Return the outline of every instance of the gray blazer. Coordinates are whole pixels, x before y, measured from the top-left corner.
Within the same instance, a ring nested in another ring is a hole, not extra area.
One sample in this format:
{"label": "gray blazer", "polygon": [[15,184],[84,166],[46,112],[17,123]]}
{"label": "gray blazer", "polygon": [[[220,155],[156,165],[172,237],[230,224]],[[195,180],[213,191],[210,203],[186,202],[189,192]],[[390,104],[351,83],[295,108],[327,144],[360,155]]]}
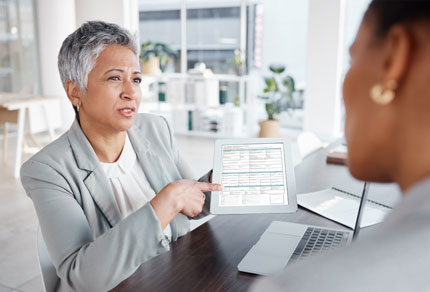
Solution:
{"label": "gray blazer", "polygon": [[[170,249],[169,241],[164,235],[159,222],[149,202],[134,213],[122,220],[114,198],[113,191],[94,151],[76,120],[69,131],[43,149],[24,164],[21,169],[21,180],[27,194],[33,201],[43,236],[60,280],[57,291],[106,291],[113,288],[133,273],[145,261]],[[179,154],[169,125],[163,117],[147,114],[139,114],[133,126],[128,132],[129,138],[149,182],[157,194],[168,183],[185,178],[195,179],[191,170]],[[178,214],[170,224],[172,232],[172,241],[189,232],[189,222],[186,216]],[[210,197],[208,197],[201,216],[208,214]],[[199,180],[208,181],[209,173]]]}

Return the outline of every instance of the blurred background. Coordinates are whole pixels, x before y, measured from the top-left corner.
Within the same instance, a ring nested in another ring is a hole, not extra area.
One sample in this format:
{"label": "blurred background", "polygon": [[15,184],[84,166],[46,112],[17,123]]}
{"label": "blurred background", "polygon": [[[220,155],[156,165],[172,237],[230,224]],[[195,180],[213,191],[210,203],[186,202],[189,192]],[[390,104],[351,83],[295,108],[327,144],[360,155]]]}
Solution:
{"label": "blurred background", "polygon": [[68,130],[74,118],[74,112],[61,84],[57,66],[57,55],[63,40],[83,23],[89,20],[101,20],[115,23],[131,31],[139,42],[141,70],[144,74],[142,86],[143,99],[139,110],[165,116],[173,128],[183,154],[195,170],[197,177],[212,167],[213,141],[220,138],[270,136],[282,136],[291,140],[295,165],[304,158],[296,139],[305,132],[323,145],[342,137],[344,116],[341,85],[349,63],[348,51],[370,0],[95,0],[0,0],[0,135],[2,151],[0,178],[0,291],[42,291],[36,251],[37,219],[30,200],[26,197],[19,181],[19,168],[22,162],[49,142]]}

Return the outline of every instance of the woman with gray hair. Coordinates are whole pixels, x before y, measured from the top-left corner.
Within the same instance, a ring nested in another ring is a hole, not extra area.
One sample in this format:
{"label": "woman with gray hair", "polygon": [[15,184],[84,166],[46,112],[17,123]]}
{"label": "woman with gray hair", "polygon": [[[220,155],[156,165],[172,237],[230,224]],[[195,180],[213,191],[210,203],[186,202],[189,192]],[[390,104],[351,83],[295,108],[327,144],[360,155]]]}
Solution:
{"label": "woman with gray hair", "polygon": [[57,291],[108,291],[130,276],[144,261],[170,249],[168,244],[189,231],[189,218],[208,214],[209,200],[205,200],[205,192],[219,190],[222,186],[210,183],[210,172],[196,182],[191,170],[179,155],[171,129],[164,118],[148,114],[137,114],[141,98],[140,84],[141,76],[138,60],[138,49],[130,33],[116,25],[92,20],[84,24],[65,39],[59,52],[58,65],[63,85],[76,113],[76,119],[69,131],[43,149],[24,164],[21,169],[21,179],[28,196],[33,200],[42,233],[58,277]]}

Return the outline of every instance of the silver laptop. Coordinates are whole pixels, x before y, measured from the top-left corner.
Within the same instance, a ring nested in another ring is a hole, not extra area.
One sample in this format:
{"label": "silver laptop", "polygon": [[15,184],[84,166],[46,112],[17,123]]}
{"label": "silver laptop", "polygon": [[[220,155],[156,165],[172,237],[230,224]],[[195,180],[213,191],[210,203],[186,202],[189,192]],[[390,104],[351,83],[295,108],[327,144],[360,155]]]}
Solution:
{"label": "silver laptop", "polygon": [[362,194],[355,224],[354,232],[322,227],[278,221],[273,221],[257,242],[246,255],[238,265],[239,271],[255,274],[266,275],[270,275],[282,270],[288,265],[302,258],[314,255],[339,246],[350,243],[359,234],[361,220],[369,188],[369,183],[365,182]]}

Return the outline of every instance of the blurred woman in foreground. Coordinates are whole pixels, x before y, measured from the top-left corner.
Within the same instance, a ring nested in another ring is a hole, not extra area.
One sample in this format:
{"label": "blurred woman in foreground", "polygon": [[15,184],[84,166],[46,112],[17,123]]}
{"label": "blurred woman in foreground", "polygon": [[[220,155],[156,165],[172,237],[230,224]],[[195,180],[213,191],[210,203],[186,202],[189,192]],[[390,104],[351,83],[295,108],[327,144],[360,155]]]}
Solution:
{"label": "blurred woman in foreground", "polygon": [[430,1],[396,0],[374,0],[369,6],[355,40],[350,49],[351,67],[344,80],[343,93],[346,111],[345,132],[349,152],[349,170],[357,179],[379,182],[397,182],[404,195],[402,200],[370,236],[360,239],[349,247],[303,261],[289,267],[278,276],[262,280],[254,287],[255,291],[429,291],[430,249]]}

